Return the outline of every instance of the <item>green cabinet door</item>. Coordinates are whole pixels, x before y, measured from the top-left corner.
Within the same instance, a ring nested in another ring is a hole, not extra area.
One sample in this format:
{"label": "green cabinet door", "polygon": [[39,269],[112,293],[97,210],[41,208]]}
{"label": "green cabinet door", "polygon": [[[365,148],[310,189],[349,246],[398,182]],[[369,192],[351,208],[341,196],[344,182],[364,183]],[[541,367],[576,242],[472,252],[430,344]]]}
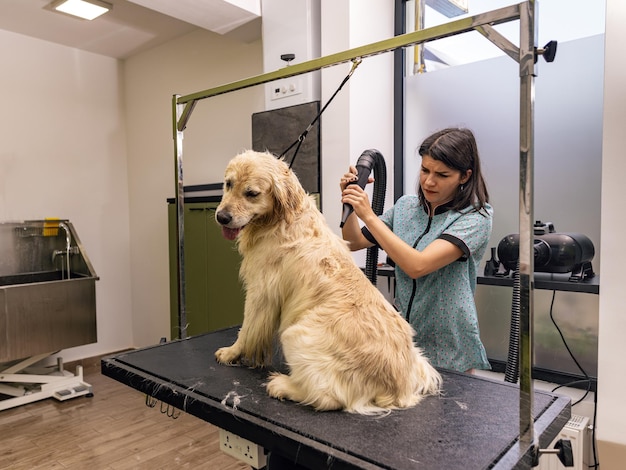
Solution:
{"label": "green cabinet door", "polygon": [[[234,243],[223,238],[219,227],[214,218],[218,202],[193,202],[185,204],[184,215],[185,284],[187,327],[187,335],[191,336],[227,327],[241,324],[243,319],[244,299],[244,292],[238,276],[239,267],[241,260]],[[168,204],[169,228],[171,338],[179,338],[177,281],[176,236],[175,204]]]}

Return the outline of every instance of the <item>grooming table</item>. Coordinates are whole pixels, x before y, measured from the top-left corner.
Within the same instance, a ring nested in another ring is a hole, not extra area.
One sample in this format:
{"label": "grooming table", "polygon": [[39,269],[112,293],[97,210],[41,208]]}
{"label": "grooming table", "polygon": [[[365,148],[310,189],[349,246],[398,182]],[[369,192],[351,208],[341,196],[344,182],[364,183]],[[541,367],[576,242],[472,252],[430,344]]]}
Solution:
{"label": "grooming table", "polygon": [[[214,353],[219,347],[231,345],[236,338],[238,327],[218,331],[116,355],[102,360],[102,373],[107,376],[272,451],[279,453],[311,469],[444,469],[529,468],[532,461],[526,446],[519,443],[519,388],[515,385],[443,370],[443,394],[427,397],[413,409],[394,411],[383,417],[354,415],[343,412],[316,412],[311,408],[271,398],[266,394],[265,386],[268,370],[226,366],[216,363]],[[570,418],[570,399],[539,391],[534,391],[535,436],[542,448],[546,448]],[[277,355],[273,368],[284,370]]]}

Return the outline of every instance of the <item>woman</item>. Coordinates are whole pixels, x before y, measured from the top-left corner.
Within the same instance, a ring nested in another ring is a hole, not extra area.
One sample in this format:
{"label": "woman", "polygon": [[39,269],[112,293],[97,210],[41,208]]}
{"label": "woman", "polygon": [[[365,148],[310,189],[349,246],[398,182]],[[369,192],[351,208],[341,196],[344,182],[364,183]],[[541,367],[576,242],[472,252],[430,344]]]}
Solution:
{"label": "woman", "polygon": [[[396,264],[396,302],[402,313],[416,331],[416,342],[436,367],[472,373],[474,369],[490,369],[484,347],[480,339],[474,296],[477,272],[491,235],[493,210],[488,201],[488,192],[482,175],[477,145],[473,134],[469,129],[449,128],[437,132],[424,140],[419,149],[422,158],[417,195],[403,195],[393,207],[379,217],[373,212],[367,194],[357,184],[349,184],[357,179],[356,168],[352,167],[341,179],[342,203],[352,204],[354,210],[342,228],[343,238],[348,241],[352,252],[378,244]],[[357,217],[366,225],[361,229]]]}

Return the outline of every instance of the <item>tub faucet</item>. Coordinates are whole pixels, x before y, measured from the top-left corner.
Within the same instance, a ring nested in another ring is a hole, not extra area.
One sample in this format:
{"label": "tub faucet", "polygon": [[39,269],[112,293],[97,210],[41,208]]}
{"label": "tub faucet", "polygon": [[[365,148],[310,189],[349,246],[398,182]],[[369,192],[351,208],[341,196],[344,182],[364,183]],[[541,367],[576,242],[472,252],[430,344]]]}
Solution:
{"label": "tub faucet", "polygon": [[[70,256],[72,252],[71,249],[71,236],[69,228],[64,222],[59,222],[59,227],[62,228],[65,232],[66,246],[66,250],[55,250],[52,255],[52,261],[54,266],[55,259],[59,255],[65,255],[66,257],[65,263],[67,271],[67,278],[70,279]],[[62,272],[63,274],[63,267]]]}

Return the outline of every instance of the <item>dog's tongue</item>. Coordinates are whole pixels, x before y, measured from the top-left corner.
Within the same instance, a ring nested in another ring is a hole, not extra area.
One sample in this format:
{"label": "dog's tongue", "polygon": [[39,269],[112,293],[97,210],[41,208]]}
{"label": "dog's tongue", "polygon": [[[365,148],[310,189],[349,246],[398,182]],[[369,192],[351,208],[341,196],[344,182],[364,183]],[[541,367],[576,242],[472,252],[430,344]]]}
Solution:
{"label": "dog's tongue", "polygon": [[229,240],[235,240],[241,229],[240,228],[236,229],[232,229],[222,226],[222,233],[223,237]]}

